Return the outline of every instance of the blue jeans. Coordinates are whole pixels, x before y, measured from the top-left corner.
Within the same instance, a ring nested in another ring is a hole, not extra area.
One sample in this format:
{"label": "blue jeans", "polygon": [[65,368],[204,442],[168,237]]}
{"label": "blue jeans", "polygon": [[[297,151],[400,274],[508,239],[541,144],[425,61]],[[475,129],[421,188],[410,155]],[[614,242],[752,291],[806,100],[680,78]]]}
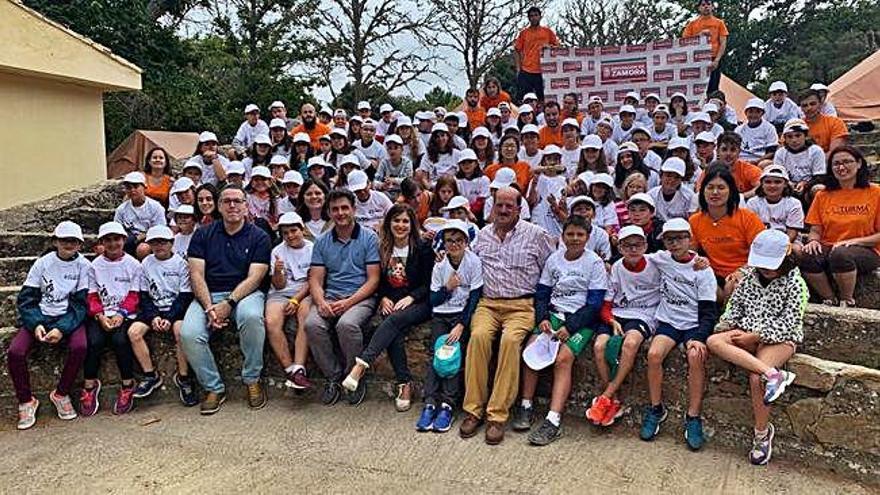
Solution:
{"label": "blue jeans", "polygon": [[[209,344],[212,331],[208,326],[208,318],[202,305],[196,300],[191,303],[185,315],[181,332],[181,343],[188,360],[202,386],[206,391],[218,393],[226,391]],[[259,379],[263,364],[263,352],[265,337],[265,327],[264,318],[265,296],[262,292],[256,291],[239,301],[232,315],[235,321],[235,327],[239,333],[240,346],[244,359],[242,371],[242,380],[244,384],[256,383]],[[216,303],[226,298],[230,292],[211,293],[212,302]]]}

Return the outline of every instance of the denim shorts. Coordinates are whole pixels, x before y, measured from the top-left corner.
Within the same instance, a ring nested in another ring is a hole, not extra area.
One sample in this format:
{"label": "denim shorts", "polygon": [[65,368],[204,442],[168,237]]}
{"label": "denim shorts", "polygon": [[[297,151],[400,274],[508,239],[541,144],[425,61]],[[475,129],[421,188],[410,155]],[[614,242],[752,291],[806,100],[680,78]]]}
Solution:
{"label": "denim shorts", "polygon": [[685,344],[690,341],[696,341],[705,344],[708,337],[706,333],[700,330],[699,327],[695,327],[685,330],[678,330],[667,323],[663,322],[660,322],[657,327],[655,335],[664,335],[671,339],[678,345]]}

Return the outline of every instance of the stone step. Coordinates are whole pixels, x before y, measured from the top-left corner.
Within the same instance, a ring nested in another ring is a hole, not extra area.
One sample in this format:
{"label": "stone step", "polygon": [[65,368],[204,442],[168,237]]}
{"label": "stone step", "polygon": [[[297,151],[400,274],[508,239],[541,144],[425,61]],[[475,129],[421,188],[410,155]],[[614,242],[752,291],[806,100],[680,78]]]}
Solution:
{"label": "stone step", "polygon": [[23,283],[26,278],[28,271],[38,257],[36,256],[18,256],[16,257],[0,258],[0,286],[18,285]]}
{"label": "stone step", "polygon": [[20,291],[21,287],[20,285],[10,285],[6,286],[0,286],[0,322],[0,326],[17,326],[17,313],[16,304],[18,292]]}
{"label": "stone step", "polygon": [[98,208],[83,207],[70,210],[68,220],[73,221],[80,225],[84,232],[93,233],[97,233],[100,225],[113,220],[115,212],[115,208]]}
{"label": "stone step", "polygon": [[[52,235],[51,231],[32,231],[28,232],[16,231],[0,231],[0,254],[6,257],[40,256],[52,248]],[[84,234],[85,244],[81,252],[91,252],[96,242],[96,234]]]}
{"label": "stone step", "polygon": [[[114,208],[123,201],[123,193],[118,181],[108,180],[83,188],[71,191],[54,197],[20,205],[0,211],[0,230],[13,231],[51,231],[58,222],[67,219],[72,219],[71,215],[81,215],[85,220],[90,218],[90,209],[103,210]],[[83,209],[81,213],[72,213],[77,209]]]}

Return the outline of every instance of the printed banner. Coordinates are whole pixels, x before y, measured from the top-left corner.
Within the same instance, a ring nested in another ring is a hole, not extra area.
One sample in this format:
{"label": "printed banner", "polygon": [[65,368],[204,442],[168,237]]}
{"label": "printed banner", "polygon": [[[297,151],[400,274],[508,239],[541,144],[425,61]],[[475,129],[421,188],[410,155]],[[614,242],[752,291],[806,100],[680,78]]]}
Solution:
{"label": "printed banner", "polygon": [[583,104],[592,97],[599,96],[605,103],[605,111],[616,112],[628,92],[637,91],[642,99],[650,93],[659,94],[662,103],[667,103],[673,93],[680,92],[685,94],[691,107],[697,104],[704,98],[710,74],[709,65],[712,59],[708,35],[699,37],[659,40],[645,44],[580,48],[544,48],[542,55],[542,69],[546,99],[561,101],[564,94],[573,93],[578,95],[579,104]]}

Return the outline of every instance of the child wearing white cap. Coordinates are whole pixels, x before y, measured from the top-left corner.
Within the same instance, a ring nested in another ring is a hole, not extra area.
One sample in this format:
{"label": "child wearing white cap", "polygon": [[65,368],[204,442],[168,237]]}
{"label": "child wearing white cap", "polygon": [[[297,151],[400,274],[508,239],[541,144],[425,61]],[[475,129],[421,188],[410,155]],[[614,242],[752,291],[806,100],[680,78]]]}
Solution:
{"label": "child wearing white cap", "polygon": [[162,378],[154,367],[149,348],[144,338],[151,331],[173,337],[176,344],[177,373],[174,379],[179,388],[181,401],[188,407],[198,404],[193,382],[189,379],[188,364],[179,342],[179,337],[184,315],[193,299],[188,266],[186,260],[173,251],[174,234],[169,227],[158,226],[150,229],[147,234],[147,240],[152,250],[152,254],[145,258],[141,264],[143,273],[139,299],[140,309],[136,320],[129,326],[128,333],[133,352],[144,374],[143,379],[137,384],[133,396],[136,399],[146,398],[162,385]]}
{"label": "child wearing white cap", "polygon": [[582,135],[597,134],[597,125],[600,120],[605,119],[611,120],[611,115],[604,111],[604,104],[601,97],[595,96],[590,98],[587,104],[586,112],[582,121],[580,130]]}
{"label": "child wearing white cap", "polygon": [[431,189],[438,177],[445,175],[453,176],[457,169],[459,150],[455,149],[447,124],[439,123],[433,126],[426,152],[422,157],[415,174],[416,179],[420,181],[426,189]]}
{"label": "child wearing white cap", "polygon": [[260,119],[260,111],[256,104],[248,104],[244,109],[245,120],[239,127],[232,141],[232,146],[236,148],[239,153],[243,153],[245,149],[250,148],[254,142],[256,136],[262,134],[267,136],[271,133],[269,127],[266,122]]}
{"label": "child wearing white cap", "polygon": [[610,234],[615,233],[619,227],[619,221],[616,208],[614,189],[614,181],[609,174],[600,174],[593,175],[589,185],[589,194],[596,204],[596,216],[593,221],[593,224],[604,229]]}
{"label": "child wearing white cap", "polygon": [[650,169],[658,173],[663,159],[651,149],[653,145],[650,132],[646,127],[640,126],[636,126],[631,135],[632,142],[637,145],[639,154],[646,166]]}
{"label": "child wearing white cap", "polygon": [[[181,177],[174,181],[170,190],[169,205],[167,216],[169,220],[173,220],[173,213],[182,205],[187,205],[196,206],[196,184],[188,177]],[[233,171],[236,170],[234,165],[230,167],[230,173],[227,177],[227,181],[234,177]],[[243,167],[241,173],[243,179]],[[172,221],[171,225],[174,225]]]}
{"label": "child wearing white cap", "polygon": [[371,119],[366,119],[363,124],[360,131],[360,139],[353,141],[352,146],[363,154],[370,163],[365,169],[370,174],[374,173],[379,165],[387,156],[386,150],[382,143],[375,139],[376,133],[376,122]]}
{"label": "child wearing white cap", "polygon": [[271,120],[269,125],[270,131],[270,136],[272,143],[271,152],[273,156],[282,156],[289,161],[290,156],[293,151],[294,137],[289,134],[285,120],[276,118]]}
{"label": "child wearing white cap", "polygon": [[390,134],[384,140],[384,144],[386,148],[386,156],[380,162],[374,178],[373,186],[378,191],[384,192],[390,199],[395,200],[400,191],[400,184],[404,179],[412,177],[414,173],[412,161],[404,155],[404,143],[402,138],[396,134]]}
{"label": "child wearing white cap", "polygon": [[786,123],[783,129],[783,146],[776,151],[773,158],[773,163],[783,166],[788,173],[791,184],[795,192],[803,198],[810,192],[809,185],[818,183],[826,173],[826,162],[824,150],[819,146],[808,141],[809,126],[802,119],[792,119]]}
{"label": "child wearing white cap", "polygon": [[177,229],[175,236],[172,250],[182,258],[187,260],[187,251],[193,234],[196,228],[196,219],[194,206],[188,205],[181,205],[173,213],[173,221]]}
{"label": "child wearing white cap", "polygon": [[125,248],[126,252],[141,259],[150,253],[149,247],[144,242],[147,230],[151,227],[157,225],[166,225],[165,210],[161,204],[153,199],[146,196],[145,191],[146,180],[142,172],[131,172],[124,177],[122,183],[128,198],[116,208],[114,215],[114,221],[122,225],[127,233]]}
{"label": "child wearing white cap", "polygon": [[766,101],[764,106],[765,110],[764,119],[774,125],[778,131],[782,129],[784,125],[788,120],[797,118],[804,119],[804,114],[800,107],[791,99],[788,96],[788,88],[785,82],[781,81],[774,81],[769,87],[768,92],[770,96]]}
{"label": "child wearing white cap", "polygon": [[542,157],[542,152],[539,146],[539,130],[537,126],[532,124],[526,124],[520,130],[520,134],[521,146],[517,155],[518,160],[528,163],[532,170],[536,169],[540,164]]}
{"label": "child wearing white cap", "polygon": [[762,162],[771,160],[779,144],[779,137],[774,125],[763,118],[765,111],[763,101],[757,98],[751,98],[745,106],[746,122],[736,127],[735,132],[742,137],[742,149],[740,155],[741,159],[757,164],[763,168]]}
{"label": "child wearing white cap", "polygon": [[800,233],[804,228],[804,213],[801,201],[793,196],[793,190],[789,183],[788,175],[784,167],[775,164],[767,167],[761,175],[761,183],[756,191],[756,195],[748,200],[745,206],[757,214],[768,229],[778,230],[787,234],[796,254],[799,254],[802,246],[797,240]]}
{"label": "child wearing white cap", "polygon": [[455,177],[458,188],[459,194],[465,198],[468,203],[469,211],[477,218],[482,219],[484,210],[485,203],[490,194],[490,181],[488,177],[484,175],[478,164],[477,155],[472,149],[466,149],[461,152],[459,156],[458,172]]}
{"label": "child wearing white cap", "polygon": [[[588,196],[582,196],[568,197],[566,206],[568,210],[568,217],[579,217],[592,224],[596,210],[596,204],[594,200]],[[591,229],[586,248],[594,252],[606,262],[606,269],[612,257],[612,251],[610,241],[610,237],[604,229],[595,228]]]}
{"label": "child wearing white cap", "polygon": [[660,185],[650,189],[648,193],[654,201],[657,217],[663,221],[673,218],[687,218],[698,209],[698,205],[695,192],[692,188],[686,186],[683,182],[686,170],[685,161],[675,157],[669,157],[660,167]]}
{"label": "child wearing white cap", "polygon": [[425,145],[421,139],[416,135],[415,129],[410,118],[406,116],[402,116],[397,119],[394,131],[394,133],[401,138],[403,147],[402,154],[412,163],[414,168],[420,161],[421,157],[424,153],[425,149]]}
{"label": "child wearing white cap", "polygon": [[635,126],[636,112],[635,108],[631,105],[624,104],[620,108],[617,118],[614,123],[614,126],[612,134],[612,140],[619,144],[631,140],[631,133]]}
{"label": "child wearing white cap", "polygon": [[[305,238],[305,226],[302,218],[295,211],[282,214],[279,220],[279,229],[282,242],[272,249],[272,264],[270,268],[271,283],[267,298],[265,311],[267,340],[287,377],[287,386],[300,390],[310,388],[311,384],[307,377],[305,366],[308,354],[308,343],[304,323],[310,307],[308,276],[312,255],[313,243]],[[284,329],[286,321],[291,316],[295,317],[296,331],[293,358],[290,353],[289,344]]]}
{"label": "child wearing white cap", "polygon": [[359,170],[355,170],[347,176],[348,182],[347,187],[349,191],[353,192],[356,198],[355,207],[355,219],[362,226],[378,232],[379,229],[386,214],[393,204],[386,194],[372,190],[371,184],[365,171]]}
{"label": "child wearing white cap", "polygon": [[[257,135],[249,149],[248,155],[241,162],[245,169],[245,183],[249,182],[254,167],[259,166],[264,166],[271,169],[272,151],[271,138],[267,135]],[[227,165],[227,172],[229,168]]]}
{"label": "child wearing white cap", "polygon": [[226,171],[229,167],[230,161],[227,157],[219,154],[219,143],[217,137],[213,132],[207,131],[203,131],[199,136],[199,141],[193,155],[184,165],[184,174],[186,174],[186,169],[190,167],[196,167],[201,171],[199,180],[193,179],[195,183],[209,183],[216,186],[219,181],[225,180],[226,176]]}
{"label": "child wearing white cap", "polygon": [[565,176],[560,174],[565,171],[565,167],[560,161],[561,156],[560,149],[554,145],[549,145],[544,149],[542,162],[530,184],[526,198],[530,208],[532,221],[546,230],[548,234],[557,238],[562,235],[562,227],[559,209],[565,207],[564,203],[560,205],[567,182]]}
{"label": "child wearing white cap", "polygon": [[712,353],[748,372],[754,419],[754,437],[749,455],[750,463],[757,465],[767,464],[771,457],[775,428],[770,421],[770,404],[780,397],[795,378],[794,373],[780,369],[795,353],[797,345],[803,341],[803,318],[809,295],[809,291],[792,256],[788,237],[778,230],[766,230],[753,240],[750,250],[748,267],[743,278],[733,293],[715,329],[715,334],[708,338],[708,346]]}
{"label": "child wearing white cap", "polygon": [[[564,224],[562,236],[565,249],[556,251],[546,260],[535,293],[535,320],[538,324],[529,340],[529,344],[535,341],[541,333],[550,334],[561,342],[553,367],[553,390],[548,414],[540,426],[528,434],[528,440],[531,444],[541,446],[551,443],[561,436],[561,416],[571,391],[571,377],[574,361],[589,346],[608,287],[608,280],[604,262],[593,252],[585,248],[592,228],[583,218],[571,217]],[[520,407],[516,408],[512,422],[513,431],[525,431],[530,429],[534,414],[532,402],[538,381],[538,370],[522,365],[523,381]]]}
{"label": "child wearing white cap", "polygon": [[[496,171],[495,176],[490,183],[489,188],[490,193],[484,204],[483,213],[483,219],[486,225],[494,222],[493,210],[495,194],[500,188],[509,187],[516,187],[519,191],[519,187],[516,183],[516,174],[513,169],[506,167],[502,167]],[[528,221],[531,217],[531,212],[527,201],[524,195],[520,195],[520,219]]]}
{"label": "child wearing white cap", "polygon": [[134,358],[127,331],[137,317],[140,309],[140,289],[142,285],[143,270],[140,263],[123,250],[126,234],[122,225],[116,222],[108,222],[100,226],[97,238],[104,252],[92,261],[89,272],[88,307],[88,322],[87,326],[88,350],[84,366],[84,385],[80,399],[80,414],[87,417],[98,413],[101,384],[99,377],[101,357],[106,346],[112,345],[122,383],[113,407],[113,414],[124,414],[130,411],[134,405]]}
{"label": "child wearing white cap", "polygon": [[671,115],[667,105],[658,105],[653,112],[651,122],[648,128],[651,139],[655,146],[665,147],[671,139],[677,137],[678,133],[677,128],[674,124],[670,122]]}
{"label": "child wearing white cap", "polygon": [[79,252],[83,244],[83,237],[81,227],[69,220],[57,224],[52,236],[53,250],[37,259],[31,267],[17,297],[16,306],[21,326],[9,344],[7,358],[10,375],[18,405],[18,430],[31,428],[35,423],[39,401],[33,396],[30,384],[27,360],[32,348],[40,343],[51,346],[62,345],[68,347],[68,354],[55,389],[48,394],[61,420],[73,420],[77,415],[70,398],[70,393],[86,355],[87,345],[86,331],[84,326],[87,310],[86,296],[88,289],[90,264]]}
{"label": "child wearing white cap", "polygon": [[292,212],[296,211],[298,206],[297,202],[300,189],[304,182],[303,176],[297,170],[287,170],[284,174],[280,181],[279,180],[284,196],[278,199],[277,203],[278,207],[278,214],[281,215],[288,212]]}
{"label": "child wearing white cap", "polygon": [[[279,194],[274,184],[273,178],[269,169],[263,166],[258,166],[253,169],[251,179],[245,190],[247,194],[246,199],[249,221],[257,223],[262,229],[274,231],[277,224],[279,214],[277,202]],[[267,232],[272,238],[273,233]]]}

